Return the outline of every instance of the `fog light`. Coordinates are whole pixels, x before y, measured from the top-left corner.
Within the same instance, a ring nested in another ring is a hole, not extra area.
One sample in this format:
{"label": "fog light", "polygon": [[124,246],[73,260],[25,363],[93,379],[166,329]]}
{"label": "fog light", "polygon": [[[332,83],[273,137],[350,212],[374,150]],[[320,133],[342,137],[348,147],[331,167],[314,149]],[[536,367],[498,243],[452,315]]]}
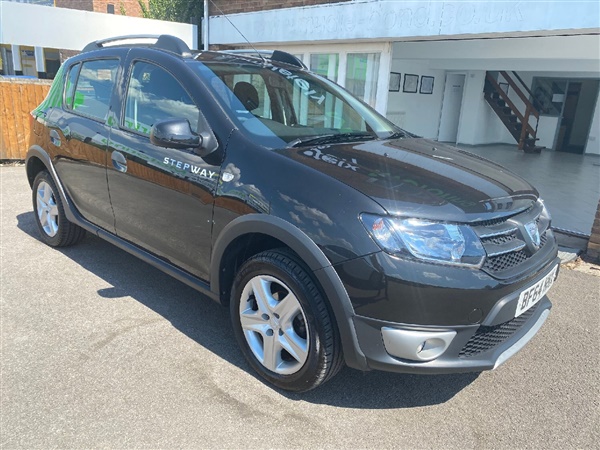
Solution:
{"label": "fog light", "polygon": [[404,359],[424,362],[434,360],[444,353],[456,335],[456,331],[420,331],[400,329],[388,327],[382,327],[382,333],[385,349],[390,355]]}

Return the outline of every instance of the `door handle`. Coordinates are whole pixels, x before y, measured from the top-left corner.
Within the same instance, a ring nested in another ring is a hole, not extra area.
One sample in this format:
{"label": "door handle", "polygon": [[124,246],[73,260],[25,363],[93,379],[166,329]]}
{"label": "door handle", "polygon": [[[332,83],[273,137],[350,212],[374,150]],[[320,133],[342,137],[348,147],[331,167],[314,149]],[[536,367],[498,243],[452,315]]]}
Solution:
{"label": "door handle", "polygon": [[50,139],[53,145],[60,147],[61,143],[61,141],[59,133],[54,129],[53,128],[50,132]]}
{"label": "door handle", "polygon": [[111,159],[113,164],[113,167],[118,171],[125,173],[127,170],[127,161],[124,155],[118,151],[113,151],[111,155]]}

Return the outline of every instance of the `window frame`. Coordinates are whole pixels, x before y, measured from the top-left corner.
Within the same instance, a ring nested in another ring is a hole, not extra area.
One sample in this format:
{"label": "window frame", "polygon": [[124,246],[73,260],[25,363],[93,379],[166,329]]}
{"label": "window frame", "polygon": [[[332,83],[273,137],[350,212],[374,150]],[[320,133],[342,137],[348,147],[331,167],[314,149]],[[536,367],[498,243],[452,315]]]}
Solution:
{"label": "window frame", "polygon": [[[113,98],[119,79],[120,71],[122,67],[121,58],[117,56],[111,56],[109,57],[99,57],[74,61],[65,75],[64,82],[62,100],[63,98],[62,104],[63,110],[69,111],[70,113],[93,120],[99,123],[106,124],[110,116],[112,109],[112,104]],[[73,94],[73,98],[74,98],[80,78],[82,68],[85,63],[94,62],[96,61],[117,61],[117,66],[115,76],[115,80],[112,87],[108,103],[108,110],[106,118],[102,119],[96,116],[94,116],[68,106],[66,102],[66,98],[67,80],[74,66],[79,65],[77,77]]]}
{"label": "window frame", "polygon": [[76,77],[74,83],[73,98],[73,102],[75,97],[75,92],[79,78],[80,70],[81,72],[82,62],[78,61],[70,66],[66,74],[65,79],[62,102],[63,108],[71,111],[76,112],[72,110],[72,105],[68,105],[67,101],[67,97],[68,81],[73,70],[73,69],[77,68],[77,72]]}
{"label": "window frame", "polygon": [[[163,65],[151,59],[140,57],[131,60],[126,74],[127,78],[124,87],[123,95],[120,107],[121,114],[118,123],[119,130],[125,132],[131,133],[145,138],[149,140],[150,139],[150,135],[138,131],[125,126],[126,109],[130,83],[132,78],[134,67],[136,63],[141,62],[155,66],[165,71],[175,79],[175,80],[185,92],[198,110],[204,121],[205,121],[204,114],[195,99],[177,76]],[[192,130],[197,134],[198,130]]]}

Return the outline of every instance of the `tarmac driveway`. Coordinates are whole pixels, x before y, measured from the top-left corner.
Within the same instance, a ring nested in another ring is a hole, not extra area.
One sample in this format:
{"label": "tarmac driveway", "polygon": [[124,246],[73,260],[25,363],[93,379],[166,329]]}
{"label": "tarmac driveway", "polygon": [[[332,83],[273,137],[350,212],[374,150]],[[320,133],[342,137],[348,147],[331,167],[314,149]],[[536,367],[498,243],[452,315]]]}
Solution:
{"label": "tarmac driveway", "polygon": [[253,375],[236,346],[230,328],[227,311],[186,286],[103,241],[89,235],[80,246],[55,251],[38,241],[31,204],[31,195],[23,167],[1,167],[1,311],[1,387],[0,448],[147,448],[291,448],[597,448],[599,440],[600,356],[598,330],[600,322],[600,278],[564,268],[549,296],[555,305],[545,326],[527,347],[495,372],[450,376],[419,376],[345,370],[319,390],[300,395],[283,394],[265,385]]}

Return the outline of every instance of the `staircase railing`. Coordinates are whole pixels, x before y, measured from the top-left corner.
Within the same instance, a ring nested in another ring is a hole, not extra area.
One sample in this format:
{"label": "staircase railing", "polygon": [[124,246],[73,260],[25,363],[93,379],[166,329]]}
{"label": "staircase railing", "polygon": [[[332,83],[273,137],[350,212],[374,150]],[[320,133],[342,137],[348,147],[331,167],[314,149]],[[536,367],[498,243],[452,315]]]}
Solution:
{"label": "staircase railing", "polygon": [[[524,117],[525,123],[529,126],[529,119],[530,115],[534,116],[536,120],[535,130],[531,133],[534,138],[536,136],[539,123],[539,112],[532,103],[529,99],[522,91],[506,71],[500,71],[500,73],[509,84],[510,86],[520,98],[526,106],[526,112]],[[519,81],[523,87],[527,90],[529,94],[533,97],[533,95],[529,89],[525,84],[521,78],[513,70],[513,73]]]}
{"label": "staircase railing", "polygon": [[[526,108],[523,114],[502,88],[494,76],[489,72],[486,73],[486,79],[493,89],[517,118],[521,124],[520,134],[518,138],[518,148],[522,151],[526,146],[533,145],[534,149],[539,122],[539,112],[512,77],[505,71],[500,71],[499,73],[521,100]],[[532,96],[530,89],[525,84],[521,78],[513,70],[513,74],[523,88]],[[536,119],[535,128],[530,125],[530,120],[531,115]]]}

